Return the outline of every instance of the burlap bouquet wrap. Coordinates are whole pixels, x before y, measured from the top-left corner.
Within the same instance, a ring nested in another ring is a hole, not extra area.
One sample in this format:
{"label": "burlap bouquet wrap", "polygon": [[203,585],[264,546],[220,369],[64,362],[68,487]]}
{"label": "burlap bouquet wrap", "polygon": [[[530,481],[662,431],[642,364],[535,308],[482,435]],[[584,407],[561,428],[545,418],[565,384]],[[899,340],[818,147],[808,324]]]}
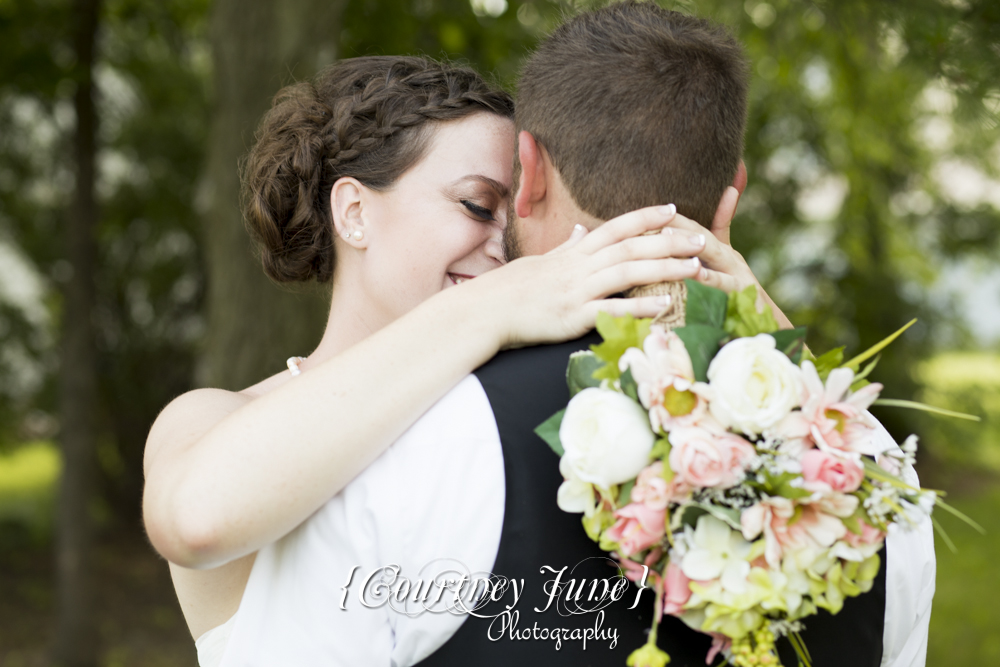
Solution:
{"label": "burlap bouquet wrap", "polygon": [[[630,288],[625,294],[628,298],[647,296],[669,295],[671,299],[668,307],[654,318],[653,323],[664,326],[667,331],[685,326],[685,307],[687,295],[687,287],[683,281],[672,281]],[[659,230],[648,232],[644,235],[657,234]]]}

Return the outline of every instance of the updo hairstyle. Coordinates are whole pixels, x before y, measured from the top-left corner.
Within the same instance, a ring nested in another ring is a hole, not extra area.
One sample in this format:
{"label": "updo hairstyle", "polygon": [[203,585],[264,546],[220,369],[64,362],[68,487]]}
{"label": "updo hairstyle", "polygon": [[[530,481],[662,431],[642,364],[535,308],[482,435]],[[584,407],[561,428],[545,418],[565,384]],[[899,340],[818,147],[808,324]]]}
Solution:
{"label": "updo hairstyle", "polygon": [[334,266],[333,226],[329,196],[333,185],[340,177],[353,177],[374,191],[389,189],[401,175],[422,158],[430,141],[432,123],[460,119],[482,111],[513,119],[513,100],[505,91],[492,87],[473,69],[448,65],[419,57],[372,56],[342,60],[321,72],[313,82],[292,84],[280,90],[257,130],[254,146],[241,167],[244,221],[258,248],[266,275],[279,282],[330,281]]}

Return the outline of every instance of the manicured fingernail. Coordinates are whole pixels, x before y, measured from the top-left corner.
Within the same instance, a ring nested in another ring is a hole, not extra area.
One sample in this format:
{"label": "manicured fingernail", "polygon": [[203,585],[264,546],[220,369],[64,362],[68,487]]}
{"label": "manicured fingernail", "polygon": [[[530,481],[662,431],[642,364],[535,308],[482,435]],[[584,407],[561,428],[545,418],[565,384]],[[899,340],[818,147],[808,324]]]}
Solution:
{"label": "manicured fingernail", "polygon": [[674,231],[671,227],[664,227],[661,231],[662,235],[663,234],[673,235]]}
{"label": "manicured fingernail", "polygon": [[578,233],[582,232],[586,232],[586,227],[580,224],[576,224],[574,227],[574,231]]}
{"label": "manicured fingernail", "polygon": [[699,246],[705,246],[705,238],[704,234],[698,234],[697,235],[693,235],[688,239],[693,244]]}
{"label": "manicured fingernail", "polygon": [[676,213],[676,207],[673,203],[659,208],[659,212],[663,215],[667,217],[673,217]]}
{"label": "manicured fingernail", "polygon": [[657,298],[660,305],[665,307],[670,305],[671,301],[671,297],[668,293],[668,295],[663,295]]}
{"label": "manicured fingernail", "polygon": [[694,267],[699,268],[701,267],[701,263],[698,257],[693,257],[692,259],[692,263]]}

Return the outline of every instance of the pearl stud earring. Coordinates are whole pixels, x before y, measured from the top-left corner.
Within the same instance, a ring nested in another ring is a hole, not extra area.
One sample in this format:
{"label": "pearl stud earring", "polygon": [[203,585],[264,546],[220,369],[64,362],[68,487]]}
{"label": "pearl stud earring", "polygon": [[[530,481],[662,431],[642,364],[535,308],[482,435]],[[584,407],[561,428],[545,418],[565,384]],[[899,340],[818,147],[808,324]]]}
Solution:
{"label": "pearl stud earring", "polygon": [[362,240],[363,236],[363,231],[359,230],[355,230],[352,235],[352,236],[354,240],[358,241]]}

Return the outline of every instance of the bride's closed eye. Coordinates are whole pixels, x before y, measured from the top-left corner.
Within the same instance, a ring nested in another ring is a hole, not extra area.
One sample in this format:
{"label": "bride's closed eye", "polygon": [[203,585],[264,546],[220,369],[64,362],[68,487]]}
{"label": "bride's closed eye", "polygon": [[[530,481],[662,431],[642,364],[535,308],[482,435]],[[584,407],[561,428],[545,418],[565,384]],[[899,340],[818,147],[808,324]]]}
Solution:
{"label": "bride's closed eye", "polygon": [[463,198],[460,202],[473,216],[485,221],[494,221],[495,219],[493,212],[488,208],[476,204]]}

